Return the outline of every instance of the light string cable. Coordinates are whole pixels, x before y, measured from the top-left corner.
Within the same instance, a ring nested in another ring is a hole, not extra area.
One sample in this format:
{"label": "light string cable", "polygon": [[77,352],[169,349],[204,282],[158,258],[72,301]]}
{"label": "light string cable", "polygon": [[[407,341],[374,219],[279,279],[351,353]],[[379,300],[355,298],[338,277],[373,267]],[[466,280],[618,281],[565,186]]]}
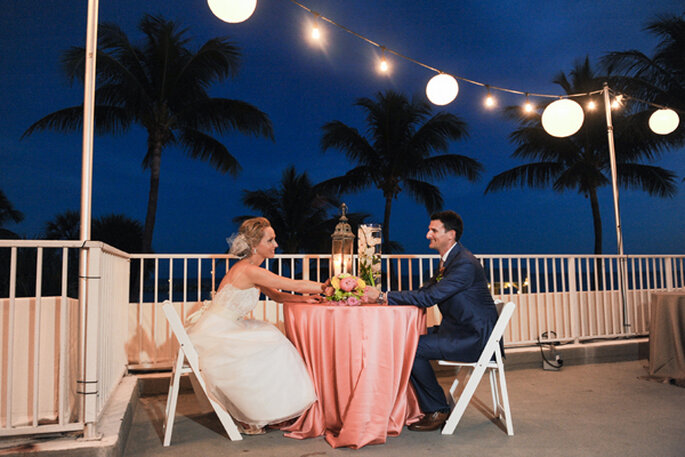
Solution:
{"label": "light string cable", "polygon": [[[319,19],[328,23],[380,49],[384,52],[392,54],[400,58],[439,74],[448,74],[461,81],[477,86],[486,88],[492,90],[530,97],[552,98],[556,99],[581,97],[595,95],[602,93],[603,89],[587,92],[583,92],[568,94],[554,94],[525,91],[496,86],[446,72],[380,44],[361,34],[310,8],[296,0],[289,0],[290,2],[312,14]],[[661,109],[668,108],[678,112],[685,113],[684,111],[640,99],[624,93],[618,92],[612,89],[610,92],[616,96],[622,95],[627,99],[632,99],[644,104]]]}

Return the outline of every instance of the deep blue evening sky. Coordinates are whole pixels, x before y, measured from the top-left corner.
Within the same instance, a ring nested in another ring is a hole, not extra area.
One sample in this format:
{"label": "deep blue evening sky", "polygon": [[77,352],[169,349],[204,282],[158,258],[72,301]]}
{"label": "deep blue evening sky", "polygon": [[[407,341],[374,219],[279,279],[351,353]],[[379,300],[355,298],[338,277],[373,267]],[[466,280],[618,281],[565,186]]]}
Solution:
{"label": "deep blue evening sky", "polygon": [[[337,28],[322,24],[328,42],[324,50],[310,46],[307,39],[309,15],[288,0],[259,0],[255,14],[243,24],[226,24],[214,17],[203,0],[100,0],[100,22],[117,22],[134,42],[140,42],[136,26],[144,13],[160,14],[189,28],[193,50],[212,36],[228,35],[240,47],[243,58],[239,76],[213,88],[212,95],[249,101],[271,117],[276,142],[233,134],[221,138],[244,168],[237,180],[217,172],[209,164],[187,158],[179,150],[166,150],[162,158],[160,193],[153,247],[157,253],[224,253],[226,237],[236,230],[231,218],[250,212],[240,204],[240,190],[275,186],[287,165],[294,164],[298,172],[307,171],[315,183],[344,173],[351,166],[338,151],[320,152],[321,125],[334,119],[363,129],[364,113],[352,105],[356,99],[389,89],[423,97],[426,83],[434,73],[412,63],[394,58],[392,77],[377,75],[374,62],[379,50]],[[576,60],[588,55],[594,63],[607,52],[636,49],[651,55],[657,40],[642,30],[657,14],[682,14],[682,0],[651,2],[640,0],[459,1],[455,0],[301,0],[310,8],[385,46],[444,71],[493,85],[530,92],[562,94],[551,81],[560,70],[568,72]],[[84,46],[87,0],[5,0],[0,18],[1,69],[0,187],[26,219],[6,227],[26,237],[38,236],[46,222],[62,211],[80,208],[81,133],[40,132],[20,141],[21,133],[38,118],[62,108],[82,103],[83,90],[80,85],[69,86],[59,67],[60,53],[71,46]],[[457,210],[465,220],[464,244],[476,253],[593,253],[593,232],[589,201],[575,193],[557,194],[548,189],[525,189],[482,195],[489,178],[520,163],[509,158],[513,148],[507,137],[515,126],[482,106],[484,89],[461,82],[459,97],[444,109],[468,122],[470,139],[452,144],[450,151],[479,159],[487,171],[475,185],[453,177],[439,182],[447,208]],[[121,137],[96,137],[94,151],[93,216],[120,212],[144,222],[150,174],[140,166],[147,145],[142,129],[135,128]],[[656,199],[641,192],[621,190],[621,205],[626,253],[685,253],[685,218],[684,149],[667,152],[656,164],[677,172],[680,192],[674,199]],[[428,220],[426,210],[403,194],[393,204],[391,234],[410,253],[429,252],[424,236]],[[344,199],[353,211],[369,212],[375,222],[383,221],[383,199],[379,189],[372,189]],[[616,253],[612,197],[608,187],[600,192],[605,253]],[[499,106],[523,102],[523,98],[499,93]]]}

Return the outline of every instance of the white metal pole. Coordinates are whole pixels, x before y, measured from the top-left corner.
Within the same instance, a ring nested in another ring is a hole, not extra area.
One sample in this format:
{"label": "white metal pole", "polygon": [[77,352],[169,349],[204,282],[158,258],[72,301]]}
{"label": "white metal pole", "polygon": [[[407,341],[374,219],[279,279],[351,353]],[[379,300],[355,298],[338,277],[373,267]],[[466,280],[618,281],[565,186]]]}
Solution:
{"label": "white metal pole", "polygon": [[623,322],[624,330],[627,330],[630,325],[626,300],[626,272],[619,204],[619,194],[617,178],[617,170],[612,120],[610,96],[608,83],[605,82],[603,86],[603,94],[607,127],[608,145],[610,161],[612,184],[614,208],[616,226],[617,246],[619,258],[619,291],[622,304],[623,314]]}
{"label": "white metal pole", "polygon": [[[82,153],[81,202],[80,237],[82,243],[79,260],[79,298],[80,320],[79,344],[80,368],[80,381],[76,391],[82,392],[84,397],[90,394],[90,389],[94,380],[87,379],[86,373],[91,370],[86,369],[87,359],[86,355],[87,311],[88,284],[87,280],[89,257],[86,243],[90,238],[91,216],[92,176],[94,120],[94,101],[96,74],[97,33],[99,0],[88,0],[84,90],[84,104]],[[84,423],[84,438],[93,439],[96,435],[94,422],[87,415],[85,409],[86,402],[82,400],[81,405],[82,419]]]}

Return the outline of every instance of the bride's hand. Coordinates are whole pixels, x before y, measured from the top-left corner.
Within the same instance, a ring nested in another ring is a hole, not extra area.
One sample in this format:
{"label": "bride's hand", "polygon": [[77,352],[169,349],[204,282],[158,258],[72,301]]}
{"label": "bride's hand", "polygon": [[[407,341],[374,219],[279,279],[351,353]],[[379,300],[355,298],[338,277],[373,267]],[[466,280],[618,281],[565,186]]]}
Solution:
{"label": "bride's hand", "polygon": [[322,303],[324,301],[324,297],[320,295],[310,295],[312,296],[307,296],[304,301],[305,303],[316,304]]}

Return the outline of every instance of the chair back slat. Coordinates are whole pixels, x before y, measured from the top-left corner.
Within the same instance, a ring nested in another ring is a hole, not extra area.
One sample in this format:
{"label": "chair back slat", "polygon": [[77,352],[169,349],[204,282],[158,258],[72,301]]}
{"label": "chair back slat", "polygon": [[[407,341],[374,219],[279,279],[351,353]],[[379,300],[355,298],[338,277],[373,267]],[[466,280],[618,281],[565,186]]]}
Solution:
{"label": "chair back slat", "polygon": [[199,369],[199,364],[198,355],[172,303],[167,301],[162,305],[162,307],[172,331],[183,349],[183,351],[190,366],[196,371]]}
{"label": "chair back slat", "polygon": [[490,362],[495,351],[512,316],[516,306],[514,302],[508,302],[503,306],[492,332],[477,363],[480,364]]}

